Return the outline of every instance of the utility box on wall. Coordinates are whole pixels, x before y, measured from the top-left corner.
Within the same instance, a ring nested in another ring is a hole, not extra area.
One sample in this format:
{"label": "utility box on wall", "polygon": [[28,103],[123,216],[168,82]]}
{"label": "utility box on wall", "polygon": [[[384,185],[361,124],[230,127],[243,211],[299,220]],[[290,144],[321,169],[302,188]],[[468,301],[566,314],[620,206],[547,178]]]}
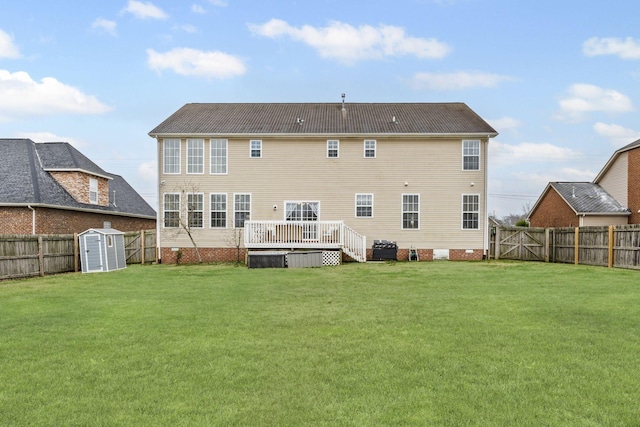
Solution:
{"label": "utility box on wall", "polygon": [[126,258],[124,244],[124,233],[114,229],[89,229],[78,235],[80,250],[82,273],[103,272],[117,270],[126,268]]}

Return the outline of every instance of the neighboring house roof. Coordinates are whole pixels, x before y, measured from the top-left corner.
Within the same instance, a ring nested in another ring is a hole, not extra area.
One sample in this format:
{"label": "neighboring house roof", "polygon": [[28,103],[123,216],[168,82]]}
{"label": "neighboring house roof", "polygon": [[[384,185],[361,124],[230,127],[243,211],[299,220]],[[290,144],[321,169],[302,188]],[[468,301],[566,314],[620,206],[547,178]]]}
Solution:
{"label": "neighboring house roof", "polygon": [[529,218],[551,188],[555,190],[573,211],[578,215],[629,215],[630,211],[623,206],[599,185],[588,182],[550,182],[547,186],[538,200],[529,213]]}
{"label": "neighboring house roof", "polygon": [[109,174],[85,156],[78,150],[68,143],[62,142],[48,142],[35,144],[36,149],[41,165],[45,171],[84,171],[92,174],[110,179]]}
{"label": "neighboring house roof", "polygon": [[594,180],[594,182],[599,182],[600,180],[606,173],[613,164],[619,155],[624,152],[640,147],[640,139],[639,139],[615,151],[611,158],[607,162],[603,168],[598,174]]}
{"label": "neighboring house roof", "polygon": [[498,134],[494,129],[464,103],[346,103],[343,108],[342,103],[191,103],[183,106],[149,133],[151,137],[177,135],[207,135],[218,134],[223,135],[246,134],[264,135],[269,134],[328,134],[332,135],[349,134],[373,134],[486,135],[493,137]]}
{"label": "neighboring house roof", "polygon": [[[0,188],[0,205],[37,205],[62,209],[83,210],[131,216],[156,218],[156,212],[121,176],[107,173],[83,155],[68,143],[35,143],[29,139],[0,139]],[[102,206],[77,202],[48,172],[50,170],[83,171],[109,179],[109,206]]]}

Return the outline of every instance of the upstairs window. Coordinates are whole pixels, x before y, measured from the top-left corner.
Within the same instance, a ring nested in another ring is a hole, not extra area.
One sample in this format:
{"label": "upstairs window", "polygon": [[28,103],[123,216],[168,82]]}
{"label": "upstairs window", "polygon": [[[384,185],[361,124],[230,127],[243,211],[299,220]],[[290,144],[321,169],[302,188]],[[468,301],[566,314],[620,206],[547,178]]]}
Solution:
{"label": "upstairs window", "polygon": [[419,229],[419,194],[403,194],[402,197],[402,229]]}
{"label": "upstairs window", "polygon": [[94,178],[90,178],[89,181],[89,202],[92,204],[97,204],[98,202],[98,180]]}
{"label": "upstairs window", "polygon": [[339,156],[339,141],[337,140],[328,140],[327,143],[327,158],[338,158]]}
{"label": "upstairs window", "polygon": [[204,173],[204,139],[187,139],[187,174],[200,174]]}
{"label": "upstairs window", "polygon": [[174,228],[179,227],[180,223],[180,193],[165,193],[163,199],[163,223],[165,228]]}
{"label": "upstairs window", "polygon": [[251,140],[250,143],[250,157],[253,158],[261,158],[262,156],[262,141],[260,140]]}
{"label": "upstairs window", "polygon": [[479,195],[463,195],[462,210],[462,229],[479,229]]}
{"label": "upstairs window", "polygon": [[365,140],[364,143],[364,157],[367,158],[375,158],[376,156],[376,141],[374,140]]}
{"label": "upstairs window", "polygon": [[226,139],[210,139],[210,174],[227,174],[228,152],[228,143]]}
{"label": "upstairs window", "polygon": [[180,139],[163,139],[163,172],[166,174],[180,174],[180,155],[181,157],[180,148]]}
{"label": "upstairs window", "polygon": [[356,194],[356,217],[373,217],[373,194]]}
{"label": "upstairs window", "polygon": [[210,195],[210,228],[226,228],[227,224],[227,195],[223,193],[214,193]]}
{"label": "upstairs window", "polygon": [[187,214],[188,226],[191,228],[203,228],[204,220],[204,195],[195,193],[187,193]]}
{"label": "upstairs window", "polygon": [[463,170],[480,170],[480,140],[463,140]]}
{"label": "upstairs window", "polygon": [[244,223],[250,219],[251,209],[251,194],[234,194],[234,228],[244,228]]}

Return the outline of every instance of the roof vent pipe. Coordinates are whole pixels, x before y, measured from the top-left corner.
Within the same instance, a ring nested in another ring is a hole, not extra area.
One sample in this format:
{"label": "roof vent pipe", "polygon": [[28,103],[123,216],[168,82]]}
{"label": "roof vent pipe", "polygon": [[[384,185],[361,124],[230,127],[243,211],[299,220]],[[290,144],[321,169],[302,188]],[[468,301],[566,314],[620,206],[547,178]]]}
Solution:
{"label": "roof vent pipe", "polygon": [[343,112],[346,111],[345,104],[345,95],[346,97],[345,93],[342,93],[341,98],[342,96],[342,110]]}

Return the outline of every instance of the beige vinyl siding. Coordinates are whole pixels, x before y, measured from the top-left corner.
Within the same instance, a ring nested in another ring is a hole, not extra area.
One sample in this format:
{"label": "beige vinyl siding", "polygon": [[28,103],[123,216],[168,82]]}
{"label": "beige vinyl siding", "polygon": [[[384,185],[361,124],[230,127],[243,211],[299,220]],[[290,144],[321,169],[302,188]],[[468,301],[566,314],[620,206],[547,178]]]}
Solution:
{"label": "beige vinyl siding", "polygon": [[606,173],[602,177],[598,183],[599,185],[613,197],[623,206],[628,206],[628,152],[622,152],[617,158]]}
{"label": "beige vinyl siding", "polygon": [[[462,139],[429,139],[367,135],[358,137],[346,136],[234,138],[228,137],[228,175],[161,175],[160,193],[182,191],[204,193],[207,201],[210,193],[226,193],[228,200],[227,218],[232,218],[233,193],[250,193],[252,197],[251,220],[285,220],[285,201],[320,201],[320,220],[340,220],[367,237],[369,247],[376,238],[397,241],[400,247],[466,249],[481,249],[484,244],[485,214],[485,178],[486,138],[481,139],[481,167],[479,171],[462,171]],[[420,228],[416,230],[403,230],[401,226],[402,212],[402,194],[420,194]],[[480,194],[480,228],[476,230],[462,230],[462,194]],[[227,230],[213,230],[207,227],[193,232],[200,247],[230,246],[233,230],[228,223]],[[358,192],[374,194],[374,218],[355,218],[355,196]],[[338,158],[326,158],[326,142],[329,138],[340,140],[340,154]],[[251,139],[262,139],[262,158],[250,158],[247,153]],[[366,138],[377,140],[375,158],[363,158],[363,143]],[[187,236],[183,234],[169,243],[165,236],[163,246],[191,246]],[[209,209],[205,207],[205,224],[210,224]],[[209,153],[209,138],[205,138],[205,153]],[[205,171],[210,160],[205,155]],[[184,153],[187,139],[182,139]],[[183,154],[182,171],[186,170]]]}
{"label": "beige vinyl siding", "polygon": [[580,217],[580,226],[598,226],[621,225],[627,225],[628,221],[628,216],[615,216],[597,215],[588,216]]}

